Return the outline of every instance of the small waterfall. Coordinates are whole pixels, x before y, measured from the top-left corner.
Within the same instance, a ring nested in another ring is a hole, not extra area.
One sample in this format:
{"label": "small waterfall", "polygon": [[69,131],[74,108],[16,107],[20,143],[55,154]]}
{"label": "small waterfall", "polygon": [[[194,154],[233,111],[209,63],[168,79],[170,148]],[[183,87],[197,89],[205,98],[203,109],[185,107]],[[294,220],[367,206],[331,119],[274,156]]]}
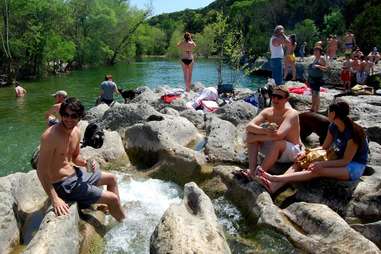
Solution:
{"label": "small waterfall", "polygon": [[126,176],[118,173],[119,188],[122,204],[127,212],[127,219],[122,223],[118,224],[110,218],[109,224],[113,225],[105,236],[106,245],[105,248],[105,253],[149,253],[149,243],[150,237],[165,211],[171,204],[180,203],[182,192],[178,185],[170,182],[166,182],[155,179],[136,180],[136,179],[125,180]]}

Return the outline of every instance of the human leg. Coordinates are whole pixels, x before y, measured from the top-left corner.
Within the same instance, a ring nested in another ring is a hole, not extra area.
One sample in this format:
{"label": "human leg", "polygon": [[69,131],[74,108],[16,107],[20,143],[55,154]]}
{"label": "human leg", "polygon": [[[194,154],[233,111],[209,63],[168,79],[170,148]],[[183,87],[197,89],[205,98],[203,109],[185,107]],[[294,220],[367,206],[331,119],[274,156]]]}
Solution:
{"label": "human leg", "polygon": [[122,209],[119,197],[114,193],[110,191],[103,191],[101,196],[97,202],[95,203],[107,204],[109,209],[110,214],[118,221],[120,222],[121,221],[125,218],[125,215]]}
{"label": "human leg", "polygon": [[283,62],[282,58],[273,58],[271,59],[272,77],[275,81],[276,85],[282,85],[283,83],[283,65],[282,61]]}
{"label": "human leg", "polygon": [[[275,181],[271,178],[276,176],[274,174],[274,176],[264,171],[260,168],[258,170],[259,176],[259,180],[260,180],[262,184],[264,180],[267,180],[266,185],[267,188],[270,193],[274,193],[275,192],[288,183],[289,182],[283,181]],[[295,164],[294,164],[282,175],[290,175],[296,172],[297,170],[297,168]]]}
{"label": "human leg", "polygon": [[264,159],[261,165],[262,169],[265,171],[266,171],[270,170],[275,163],[284,151],[285,151],[286,147],[286,141],[282,140],[283,141],[279,141],[273,142],[273,144],[272,149],[269,150]]}
{"label": "human leg", "polygon": [[289,71],[290,63],[288,56],[287,56],[284,61],[283,77],[283,80],[286,80],[287,76]]}
{"label": "human leg", "polygon": [[181,63],[183,72],[185,87],[187,83],[187,73],[186,66],[183,62]]}
{"label": "human leg", "polygon": [[193,62],[189,64],[188,67],[188,84],[189,90],[190,90],[192,82],[193,65]]}
{"label": "human leg", "polygon": [[107,190],[116,194],[119,199],[120,199],[119,191],[118,188],[117,183],[117,179],[114,174],[103,172],[101,172],[101,176],[97,183],[97,187],[98,186],[106,185]]}
{"label": "human leg", "polygon": [[[259,142],[252,143],[248,143],[247,141],[248,154],[249,164],[249,169],[253,171],[255,170],[257,163],[257,158],[259,150],[260,144]],[[247,140],[249,140],[251,136],[255,135],[251,133],[248,133],[247,136]]]}
{"label": "human leg", "polygon": [[294,60],[291,64],[292,74],[292,80],[295,81],[296,79],[296,65]]}

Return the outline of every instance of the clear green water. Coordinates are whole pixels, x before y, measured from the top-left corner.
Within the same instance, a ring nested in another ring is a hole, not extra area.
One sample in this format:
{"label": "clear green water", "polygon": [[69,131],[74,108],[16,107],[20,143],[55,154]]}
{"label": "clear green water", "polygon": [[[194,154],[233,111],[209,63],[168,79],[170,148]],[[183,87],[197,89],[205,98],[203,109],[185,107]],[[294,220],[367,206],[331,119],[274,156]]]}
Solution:
{"label": "clear green water", "polygon": [[[118,64],[112,67],[99,67],[57,76],[53,76],[41,81],[22,82],[22,86],[29,92],[25,97],[15,99],[14,87],[6,88],[0,88],[0,176],[20,171],[25,172],[31,170],[30,159],[34,148],[38,145],[40,136],[45,127],[44,112],[53,104],[54,100],[50,95],[57,90],[65,90],[72,96],[76,96],[83,102],[87,109],[91,107],[99,93],[99,85],[106,73],[111,73],[119,87],[128,88],[133,88],[144,85],[153,88],[162,85],[169,85],[175,87],[184,87],[182,70],[178,61],[163,59],[146,59],[138,62]],[[206,85],[215,85],[217,80],[216,61],[204,59],[196,62],[193,73],[193,82],[199,81]],[[238,81],[237,86],[255,88],[262,86],[265,82],[263,78],[247,77],[233,71],[226,65],[223,69],[223,78],[224,82]]]}

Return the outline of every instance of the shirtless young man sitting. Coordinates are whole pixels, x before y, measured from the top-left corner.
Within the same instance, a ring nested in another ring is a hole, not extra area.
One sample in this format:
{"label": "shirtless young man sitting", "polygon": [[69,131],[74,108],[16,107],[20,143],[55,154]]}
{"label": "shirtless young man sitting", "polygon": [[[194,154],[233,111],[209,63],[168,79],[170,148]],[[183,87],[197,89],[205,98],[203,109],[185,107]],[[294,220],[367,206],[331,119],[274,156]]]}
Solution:
{"label": "shirtless young man sitting", "polygon": [[45,113],[45,117],[48,128],[49,127],[53,125],[58,123],[61,119],[60,115],[59,114],[60,106],[67,96],[67,92],[62,90],[61,90],[51,95],[55,98],[55,104]]}
{"label": "shirtless young man sitting", "polygon": [[[247,178],[252,179],[255,177],[257,169],[257,156],[259,152],[265,156],[262,164],[258,167],[265,171],[270,170],[277,161],[282,163],[293,162],[298,154],[303,150],[303,145],[301,141],[300,134],[299,115],[297,111],[286,105],[289,95],[287,88],[283,86],[279,86],[274,88],[272,95],[272,107],[265,109],[250,122],[246,128],[247,134],[247,142],[249,162],[249,169],[246,173]],[[276,130],[260,127],[264,122],[272,123],[275,123],[280,127]]]}
{"label": "shirtless young man sitting", "polygon": [[[85,208],[95,203],[107,204],[111,215],[118,221],[122,221],[125,217],[120,201],[119,193],[115,176],[111,174],[95,170],[95,165],[92,165],[92,172],[87,172],[85,168],[79,167],[86,167],[87,161],[80,158],[80,132],[77,125],[84,113],[84,108],[80,101],[73,97],[69,97],[61,105],[59,112],[62,120],[57,124],[48,128],[42,135],[41,140],[40,152],[37,169],[37,173],[41,183],[45,191],[51,200],[54,211],[57,216],[69,214],[69,205],[65,202],[77,202],[80,208]],[[106,185],[108,190],[103,190],[100,186]]]}

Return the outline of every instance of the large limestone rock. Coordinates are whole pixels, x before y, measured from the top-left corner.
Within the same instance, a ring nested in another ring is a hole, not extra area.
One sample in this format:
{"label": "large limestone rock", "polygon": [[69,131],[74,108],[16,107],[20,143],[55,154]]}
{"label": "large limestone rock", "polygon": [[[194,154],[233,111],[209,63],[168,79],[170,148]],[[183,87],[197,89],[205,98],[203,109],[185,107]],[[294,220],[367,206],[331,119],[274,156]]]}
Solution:
{"label": "large limestone rock", "polygon": [[26,254],[33,254],[37,253],[46,254],[75,254],[79,253],[80,245],[79,229],[78,225],[79,221],[79,218],[77,210],[77,205],[73,204],[70,208],[70,214],[63,216],[56,216],[53,211],[50,211],[45,217],[41,225],[39,230],[36,234],[32,240],[28,245],[23,253]]}
{"label": "large limestone rock", "polygon": [[157,111],[151,106],[147,104],[129,103],[131,104],[124,104],[117,106],[112,107],[108,110],[105,113],[102,120],[102,126],[107,129],[116,130],[124,127],[128,127],[135,124],[145,122],[149,116],[154,115],[161,116],[162,114]]}
{"label": "large limestone rock", "polygon": [[146,104],[151,105],[151,106],[156,108],[161,104],[160,95],[161,94],[153,92],[150,88],[146,87],[144,87],[144,91],[133,99],[130,103],[142,104]]}
{"label": "large limestone rock", "polygon": [[236,101],[232,103],[224,105],[215,112],[219,118],[230,122],[234,124],[235,125],[244,124],[248,122],[254,118],[256,116],[257,112],[257,108],[250,104],[246,102],[242,101]]}
{"label": "large limestone rock", "polygon": [[36,172],[34,170],[27,173],[16,173],[0,178],[0,253],[9,253],[13,247],[19,243],[20,239],[20,228],[28,216],[35,212],[44,208],[48,202],[48,198],[43,189],[38,179]]}
{"label": "large limestone rock", "polygon": [[88,146],[80,149],[81,156],[85,159],[91,159],[95,160],[102,165],[104,165],[108,162],[116,160],[121,159],[127,156],[127,155],[124,149],[123,143],[121,137],[118,132],[114,131],[110,131],[104,130],[105,137],[104,138],[104,142],[101,148],[96,149],[92,147]]}
{"label": "large limestone rock", "polygon": [[371,165],[381,165],[381,144],[374,142],[369,142],[369,151],[370,149],[369,161]]}
{"label": "large limestone rock", "polygon": [[359,232],[363,235],[368,239],[375,243],[378,247],[379,248],[381,248],[381,220],[376,222],[364,224],[355,224],[351,225],[352,228]]}
{"label": "large limestone rock", "polygon": [[102,118],[105,112],[110,108],[107,104],[103,103],[100,104],[92,108],[87,111],[85,116],[83,120],[85,120],[89,122],[99,122]]}
{"label": "large limestone rock", "polygon": [[183,253],[203,253],[208,254],[223,253],[231,253],[228,245],[224,237],[222,227],[218,224],[212,203],[208,196],[194,183],[187,183],[184,189],[184,198],[180,205],[173,205],[166,211],[151,237],[150,253],[154,254]]}
{"label": "large limestone rock", "polygon": [[201,167],[205,162],[203,154],[186,147],[192,141],[197,139],[200,135],[194,125],[186,119],[182,117],[177,117],[167,116],[161,121],[152,121],[141,124],[137,124],[127,129],[124,141],[128,155],[132,163],[140,169],[152,169],[151,176],[173,180],[177,182],[183,183],[201,174]]}
{"label": "large limestone rock", "polygon": [[180,115],[181,116],[188,119],[191,122],[199,129],[204,129],[205,127],[204,113],[203,112],[199,110],[188,109],[181,112]]}
{"label": "large limestone rock", "polygon": [[[341,217],[326,205],[301,202],[294,203],[285,209],[281,209],[274,204],[269,194],[256,182],[251,182],[248,184],[243,184],[233,178],[232,172],[240,168],[225,166],[218,166],[214,168],[214,173],[219,176],[228,187],[227,194],[234,203],[242,209],[248,212],[249,216],[258,220],[258,224],[272,228],[286,236],[298,248],[309,253],[359,253],[363,252],[376,253],[381,253],[375,244],[369,241],[374,235],[367,236],[367,239],[359,233],[354,231]],[[368,215],[372,216],[373,219],[378,218],[377,212],[378,206],[372,207],[369,203],[367,208],[372,208]],[[374,205],[376,200],[368,195],[367,200],[371,199]],[[330,198],[337,193],[330,191]],[[374,191],[375,185],[369,189]],[[366,207],[360,211],[364,212]],[[358,197],[359,193],[354,196]]]}
{"label": "large limestone rock", "polygon": [[206,123],[207,140],[205,152],[208,156],[208,159],[212,161],[233,162],[239,163],[241,164],[246,162],[247,158],[246,150],[245,145],[245,126],[243,125],[236,127],[231,123],[227,121],[218,118],[213,116],[208,119]]}

